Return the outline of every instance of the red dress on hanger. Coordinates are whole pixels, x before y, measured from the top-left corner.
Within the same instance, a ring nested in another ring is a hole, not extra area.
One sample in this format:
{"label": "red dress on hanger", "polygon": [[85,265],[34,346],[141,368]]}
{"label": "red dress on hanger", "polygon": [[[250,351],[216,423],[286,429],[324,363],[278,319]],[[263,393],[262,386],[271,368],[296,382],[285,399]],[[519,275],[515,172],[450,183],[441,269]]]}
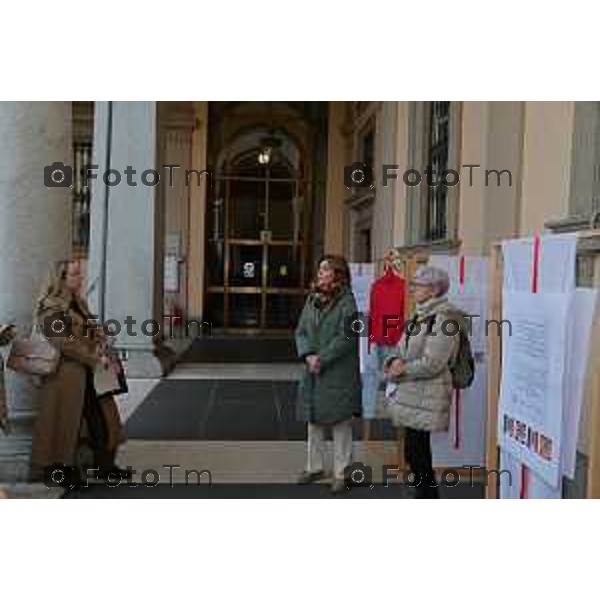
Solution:
{"label": "red dress on hanger", "polygon": [[370,305],[371,331],[368,345],[395,346],[402,336],[405,317],[405,298],[406,286],[405,279],[389,268],[384,274],[373,283],[370,292]]}

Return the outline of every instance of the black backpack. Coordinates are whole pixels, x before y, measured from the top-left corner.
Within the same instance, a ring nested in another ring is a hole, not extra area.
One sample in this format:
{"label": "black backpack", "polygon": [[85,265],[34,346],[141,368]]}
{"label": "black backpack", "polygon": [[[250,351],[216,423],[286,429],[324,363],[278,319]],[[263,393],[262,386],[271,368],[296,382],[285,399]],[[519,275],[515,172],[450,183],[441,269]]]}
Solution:
{"label": "black backpack", "polygon": [[[470,342],[469,336],[464,326],[459,326],[459,346],[456,357],[448,364],[452,379],[452,385],[454,389],[462,390],[471,386],[473,382],[475,374],[475,362]],[[406,345],[408,348],[408,340],[409,336],[406,336]],[[416,323],[416,316],[411,320]],[[436,319],[434,314],[433,319]]]}
{"label": "black backpack", "polygon": [[455,358],[449,365],[450,372],[452,377],[452,382],[453,388],[461,390],[470,387],[473,382],[475,374],[475,361],[473,355],[468,333],[467,333],[462,326],[459,330],[459,347]]}

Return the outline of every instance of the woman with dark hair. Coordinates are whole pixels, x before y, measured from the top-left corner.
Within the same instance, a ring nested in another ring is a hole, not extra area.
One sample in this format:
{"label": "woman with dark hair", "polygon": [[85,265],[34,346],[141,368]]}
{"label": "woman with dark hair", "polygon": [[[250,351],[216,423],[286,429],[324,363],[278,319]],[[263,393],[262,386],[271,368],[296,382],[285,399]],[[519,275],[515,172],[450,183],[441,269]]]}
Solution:
{"label": "woman with dark hair", "polygon": [[332,492],[338,493],[344,490],[344,469],[352,463],[352,417],[361,415],[361,382],[360,377],[358,339],[351,329],[351,325],[357,314],[357,307],[350,285],[350,272],[346,260],[341,256],[327,255],[319,263],[318,271],[300,318],[295,334],[298,356],[305,361],[305,369],[299,385],[299,405],[302,419],[308,421],[308,455],[307,466],[300,476],[298,483],[305,484],[324,479],[323,446],[325,427],[331,427],[333,431],[334,451],[334,471],[332,481]]}

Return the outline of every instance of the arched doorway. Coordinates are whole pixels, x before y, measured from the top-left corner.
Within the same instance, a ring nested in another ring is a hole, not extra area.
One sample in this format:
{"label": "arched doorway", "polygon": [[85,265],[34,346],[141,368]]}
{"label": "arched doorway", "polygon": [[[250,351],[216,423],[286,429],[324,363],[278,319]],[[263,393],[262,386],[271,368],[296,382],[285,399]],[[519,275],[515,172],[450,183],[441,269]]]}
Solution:
{"label": "arched doorway", "polygon": [[229,332],[289,332],[296,322],[306,293],[310,243],[311,194],[310,177],[303,151],[292,135],[282,128],[259,126],[239,132],[220,152],[215,162],[214,184],[207,205],[207,265],[206,314],[214,329]]}

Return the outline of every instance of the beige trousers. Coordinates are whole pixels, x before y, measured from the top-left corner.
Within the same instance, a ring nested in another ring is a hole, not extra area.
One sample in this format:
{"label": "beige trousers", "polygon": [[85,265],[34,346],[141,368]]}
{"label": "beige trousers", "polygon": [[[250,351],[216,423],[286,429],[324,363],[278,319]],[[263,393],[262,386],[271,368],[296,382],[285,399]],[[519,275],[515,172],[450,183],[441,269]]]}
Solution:
{"label": "beige trousers", "polygon": [[[351,420],[346,420],[332,426],[334,451],[333,454],[333,461],[334,465],[333,474],[335,479],[343,479],[345,467],[350,465],[352,461],[352,429]],[[308,452],[307,471],[312,472],[320,471],[324,469],[324,438],[326,426],[308,422]]]}

